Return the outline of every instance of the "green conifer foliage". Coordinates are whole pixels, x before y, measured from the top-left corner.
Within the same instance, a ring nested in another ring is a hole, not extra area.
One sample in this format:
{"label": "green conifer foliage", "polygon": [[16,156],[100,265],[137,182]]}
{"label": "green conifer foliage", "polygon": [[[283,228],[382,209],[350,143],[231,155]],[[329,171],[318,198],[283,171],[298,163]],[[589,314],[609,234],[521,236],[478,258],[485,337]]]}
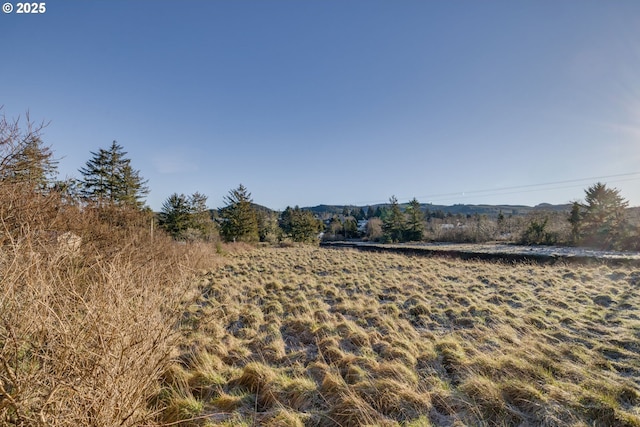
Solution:
{"label": "green conifer foliage", "polygon": [[259,239],[257,214],[256,210],[252,204],[251,194],[241,183],[238,188],[230,191],[225,198],[226,206],[220,209],[220,228],[221,234],[225,241],[232,242],[242,241],[243,242],[257,242]]}
{"label": "green conifer foliage", "polygon": [[207,197],[197,192],[187,198],[187,195],[174,193],[163,203],[161,211],[159,215],[159,224],[163,228],[176,239],[184,240],[201,239],[207,240],[212,237],[214,229],[214,225],[210,214],[206,204]]}
{"label": "green conifer foliage", "polygon": [[407,217],[407,225],[405,235],[405,240],[410,241],[422,241],[425,229],[424,215],[420,207],[420,204],[416,198],[413,198],[409,203],[406,211]]}
{"label": "green conifer foliage", "polygon": [[142,179],[138,170],[132,169],[131,160],[127,158],[122,146],[114,140],[109,149],[101,149],[97,152],[90,152],[93,156],[79,172],[84,176],[81,181],[83,194],[85,198],[96,203],[100,206],[123,206],[139,208],[143,206],[143,197],[149,193],[146,180]]}
{"label": "green conifer foliage", "polygon": [[582,238],[586,244],[603,248],[617,248],[626,237],[628,226],[625,215],[625,211],[628,206],[628,202],[620,194],[620,190],[613,188],[607,188],[605,184],[599,182],[585,190],[585,211],[582,217],[581,226]]}
{"label": "green conifer foliage", "polygon": [[406,223],[404,214],[401,210],[396,197],[392,196],[389,200],[390,204],[386,215],[383,216],[383,230],[385,239],[392,242],[399,242],[403,240],[406,227]]}
{"label": "green conifer foliage", "polygon": [[27,113],[27,121],[25,129],[21,129],[18,120],[10,121],[4,115],[0,116],[0,182],[25,184],[34,189],[43,190],[48,188],[56,173],[58,162],[54,159],[52,150],[44,145],[41,135],[45,124],[35,125],[31,122]]}
{"label": "green conifer foliage", "polygon": [[296,206],[295,208],[287,207],[281,215],[279,223],[284,236],[289,238],[295,242],[304,242],[309,243],[317,241],[319,233],[323,228],[322,222],[316,218],[311,211],[303,210]]}

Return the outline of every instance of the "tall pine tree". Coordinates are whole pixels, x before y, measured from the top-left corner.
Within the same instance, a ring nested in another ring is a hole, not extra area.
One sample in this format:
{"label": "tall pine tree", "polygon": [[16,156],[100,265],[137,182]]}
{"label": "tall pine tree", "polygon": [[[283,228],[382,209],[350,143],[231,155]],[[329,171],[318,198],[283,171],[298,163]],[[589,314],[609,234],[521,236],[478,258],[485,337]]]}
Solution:
{"label": "tall pine tree", "polygon": [[138,208],[143,206],[143,199],[149,192],[147,181],[141,178],[139,171],[132,168],[130,159],[126,157],[127,152],[114,140],[109,149],[101,149],[97,152],[91,152],[93,157],[79,171],[83,176],[81,182],[83,196],[101,206],[124,206]]}
{"label": "tall pine tree", "polygon": [[570,243],[575,244],[579,243],[580,237],[580,233],[581,223],[583,215],[583,207],[578,201],[573,202],[571,211],[568,220],[571,225]]}
{"label": "tall pine tree", "polygon": [[221,235],[226,241],[231,242],[241,241],[246,242],[257,242],[259,239],[257,213],[252,204],[251,194],[241,183],[238,188],[230,191],[228,195],[224,199],[227,205],[219,210]]}
{"label": "tall pine tree", "polygon": [[585,243],[592,246],[596,246],[607,249],[616,248],[626,237],[628,225],[626,220],[625,211],[629,204],[620,194],[620,190],[613,188],[607,188],[607,185],[599,182],[585,190],[585,200],[584,213],[580,222],[582,237]]}
{"label": "tall pine tree", "polygon": [[388,241],[395,242],[403,241],[406,227],[406,223],[404,215],[400,208],[397,197],[393,196],[389,199],[390,205],[387,215],[383,219],[383,226],[384,236]]}
{"label": "tall pine tree", "polygon": [[206,204],[207,196],[197,192],[187,198],[187,195],[174,193],[163,203],[161,212],[159,214],[160,226],[166,230],[170,235],[176,239],[208,239],[213,235],[214,225]]}
{"label": "tall pine tree", "polygon": [[425,229],[424,220],[424,215],[420,207],[418,200],[414,197],[409,203],[409,205],[406,210],[407,216],[407,222],[406,226],[405,239],[409,241],[422,241]]}
{"label": "tall pine tree", "polygon": [[191,206],[188,197],[183,194],[172,193],[163,203],[159,217],[159,225],[167,231],[170,235],[176,239],[180,238],[185,231],[190,227],[191,221]]}

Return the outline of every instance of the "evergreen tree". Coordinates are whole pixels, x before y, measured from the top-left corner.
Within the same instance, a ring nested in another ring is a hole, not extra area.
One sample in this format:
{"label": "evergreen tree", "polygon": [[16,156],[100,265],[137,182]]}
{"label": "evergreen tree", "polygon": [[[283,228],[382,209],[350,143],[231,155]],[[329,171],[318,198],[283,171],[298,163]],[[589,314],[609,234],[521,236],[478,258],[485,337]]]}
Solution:
{"label": "evergreen tree", "polygon": [[343,228],[345,239],[355,238],[358,237],[358,232],[357,221],[354,217],[350,216],[343,219]]}
{"label": "evergreen tree", "polygon": [[177,239],[190,227],[191,219],[191,208],[187,195],[174,193],[168,197],[163,204],[159,217],[159,225],[163,228],[173,237]]}
{"label": "evergreen tree", "polygon": [[574,244],[578,243],[580,239],[580,227],[583,213],[582,212],[582,207],[579,202],[575,201],[572,205],[570,216],[569,215],[568,220],[571,225],[571,243]]}
{"label": "evergreen tree", "polygon": [[368,206],[366,214],[366,218],[369,219],[375,216],[375,210],[370,206]]}
{"label": "evergreen tree", "polygon": [[[281,214],[279,220],[279,226],[282,231],[283,236],[287,237],[291,236],[292,232],[293,222],[293,216],[294,208],[288,206]],[[300,209],[297,205],[294,209]]]}
{"label": "evergreen tree", "polygon": [[214,225],[207,207],[207,196],[197,192],[188,197],[183,194],[173,193],[162,205],[162,209],[158,217],[160,223],[160,227],[164,228],[174,239],[182,240],[209,239],[214,231]]}
{"label": "evergreen tree", "polygon": [[628,202],[620,194],[620,190],[607,188],[605,184],[599,182],[585,190],[585,211],[583,215],[581,223],[582,227],[582,236],[586,243],[604,248],[614,248],[625,239],[628,225],[625,216],[625,210],[628,206]]}
{"label": "evergreen tree", "polygon": [[323,223],[313,215],[312,211],[303,210],[296,206],[295,208],[287,207],[281,216],[279,224],[284,235],[295,242],[303,242],[307,243],[317,241],[318,235],[323,228]]}
{"label": "evergreen tree", "polygon": [[404,233],[406,228],[404,215],[401,210],[396,197],[393,196],[389,199],[390,205],[386,215],[383,215],[383,230],[385,239],[392,242],[399,242],[404,240]]}
{"label": "evergreen tree", "polygon": [[204,239],[209,239],[214,233],[215,226],[212,220],[211,212],[210,211],[206,204],[207,200],[207,196],[206,196],[198,192],[192,194],[189,199],[191,211],[191,228],[195,230],[197,235]]}
{"label": "evergreen tree", "polygon": [[125,157],[127,153],[123,151],[123,147],[114,141],[108,150],[100,148],[98,152],[90,152],[93,156],[79,172],[83,175],[82,186],[82,192],[87,199],[96,202],[98,206],[109,205],[134,207],[141,208],[143,204],[141,200],[149,191],[146,180],[141,179],[139,172],[131,167],[131,160]]}
{"label": "evergreen tree", "polygon": [[28,183],[37,188],[41,189],[45,189],[55,174],[57,167],[57,161],[53,160],[53,155],[51,149],[44,146],[40,138],[34,137],[24,142],[10,164],[11,172],[10,181]]}
{"label": "evergreen tree", "polygon": [[406,211],[407,215],[407,223],[405,235],[405,239],[409,241],[422,241],[425,229],[424,220],[424,215],[422,214],[418,200],[414,197],[409,203]]}
{"label": "evergreen tree", "polygon": [[188,197],[183,194],[174,193],[163,203],[159,218],[160,226],[176,239],[206,239],[210,238],[214,230],[214,225],[210,214],[206,204],[207,197],[197,192]]}
{"label": "evergreen tree", "polygon": [[227,241],[257,242],[259,239],[257,214],[255,209],[252,204],[251,194],[241,183],[238,188],[230,191],[225,198],[226,206],[220,209],[220,216],[221,222],[220,226],[222,237]]}
{"label": "evergreen tree", "polygon": [[497,217],[497,230],[499,234],[502,234],[504,228],[505,218],[504,214],[503,214],[502,210],[499,210],[499,213]]}
{"label": "evergreen tree", "polygon": [[27,184],[30,188],[42,190],[47,188],[55,176],[58,162],[54,159],[52,150],[43,143],[41,136],[41,131],[45,125],[34,126],[27,117],[26,131],[21,129],[17,120],[10,123],[3,114],[0,118],[0,182]]}

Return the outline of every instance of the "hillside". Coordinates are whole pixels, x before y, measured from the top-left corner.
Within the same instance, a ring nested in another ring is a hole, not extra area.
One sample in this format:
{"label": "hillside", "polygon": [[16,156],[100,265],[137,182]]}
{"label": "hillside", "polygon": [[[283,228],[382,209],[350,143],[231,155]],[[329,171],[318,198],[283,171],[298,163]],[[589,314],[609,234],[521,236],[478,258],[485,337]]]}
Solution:
{"label": "hillside", "polygon": [[[440,211],[446,214],[450,214],[473,215],[473,214],[486,215],[490,217],[497,217],[501,211],[505,215],[515,215],[513,216],[525,215],[534,211],[570,211],[572,205],[568,204],[555,205],[543,203],[533,207],[522,205],[478,205],[468,204],[438,205],[422,203],[421,208],[426,211],[435,212]],[[375,210],[379,207],[385,207],[389,204],[379,204],[362,206],[350,205],[328,205],[322,204],[316,206],[303,208],[313,212],[318,215],[327,214],[341,214],[346,208],[352,212],[362,209],[366,212],[370,206]],[[406,208],[407,204],[400,204],[401,208]]]}

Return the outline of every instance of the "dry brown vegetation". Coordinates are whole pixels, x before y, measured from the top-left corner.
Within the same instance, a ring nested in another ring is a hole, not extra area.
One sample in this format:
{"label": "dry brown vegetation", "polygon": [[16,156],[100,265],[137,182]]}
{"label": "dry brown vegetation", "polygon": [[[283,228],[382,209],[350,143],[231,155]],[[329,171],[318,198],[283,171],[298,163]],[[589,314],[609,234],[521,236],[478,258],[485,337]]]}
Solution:
{"label": "dry brown vegetation", "polygon": [[190,278],[197,267],[212,267],[210,250],[199,245],[178,246],[164,236],[157,236],[152,240],[146,224],[149,217],[141,212],[83,208],[68,204],[58,194],[34,192],[30,186],[11,184],[0,187],[0,426],[132,426],[155,422],[163,406],[149,404],[159,391],[161,375],[170,367],[178,335],[177,325],[190,289]]}
{"label": "dry brown vegetation", "polygon": [[572,426],[640,426],[640,294],[640,272],[626,268],[528,265],[464,261],[305,247],[251,249],[226,255],[224,264],[203,276],[199,284],[200,297],[187,308],[182,323],[183,337],[178,361],[166,376],[164,396],[171,410],[164,413],[164,422],[183,425],[342,426],[370,425],[440,426],[502,426],[521,425]]}

